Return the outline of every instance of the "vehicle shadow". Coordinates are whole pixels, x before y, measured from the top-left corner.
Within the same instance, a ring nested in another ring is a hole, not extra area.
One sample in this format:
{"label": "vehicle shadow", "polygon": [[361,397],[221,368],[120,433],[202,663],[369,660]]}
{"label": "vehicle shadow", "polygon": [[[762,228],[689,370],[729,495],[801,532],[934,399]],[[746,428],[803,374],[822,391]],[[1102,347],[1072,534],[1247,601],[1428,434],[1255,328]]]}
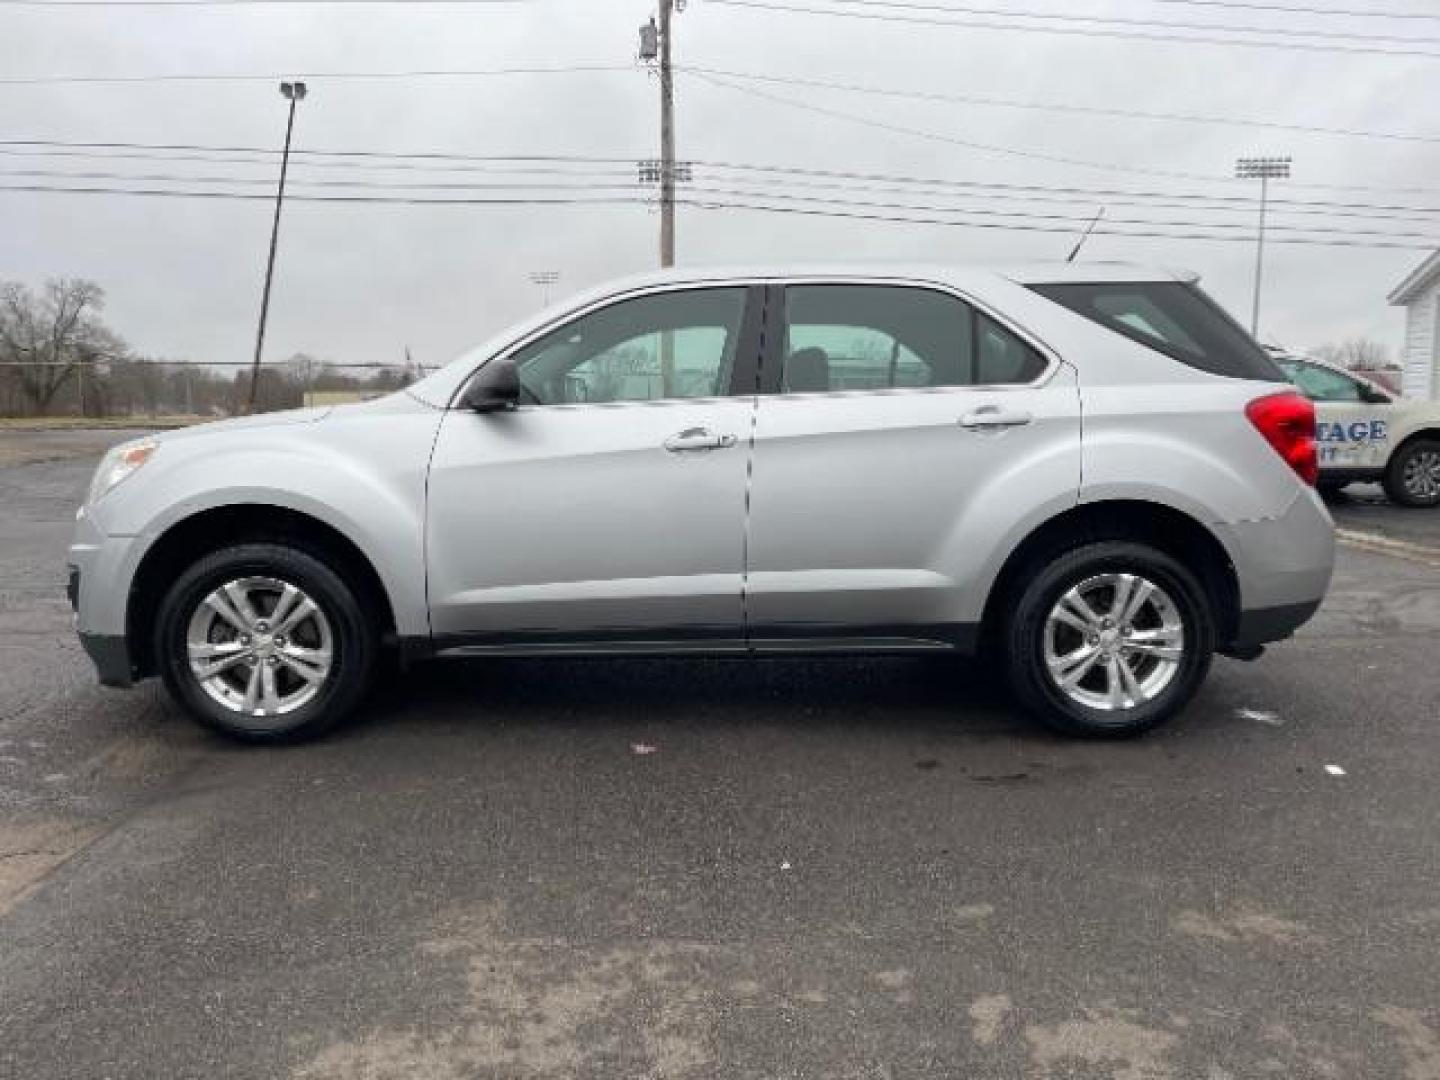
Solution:
{"label": "vehicle shadow", "polygon": [[355,731],[397,724],[412,728],[433,724],[520,722],[531,725],[622,724],[665,722],[723,726],[776,725],[861,727],[902,724],[910,731],[933,729],[1050,738],[1012,702],[1000,673],[979,663],[952,658],[848,658],[762,659],[498,659],[433,661],[383,679],[349,728]]}

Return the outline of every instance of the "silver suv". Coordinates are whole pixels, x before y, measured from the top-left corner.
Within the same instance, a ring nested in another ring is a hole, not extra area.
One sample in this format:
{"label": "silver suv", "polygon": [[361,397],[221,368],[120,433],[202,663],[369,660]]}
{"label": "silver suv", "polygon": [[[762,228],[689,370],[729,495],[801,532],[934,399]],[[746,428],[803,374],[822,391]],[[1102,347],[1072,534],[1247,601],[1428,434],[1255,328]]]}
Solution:
{"label": "silver suv", "polygon": [[1072,734],[1131,735],[1168,719],[1196,692],[1215,652],[1250,659],[1313,615],[1332,575],[1333,525],[1316,492],[1315,411],[1252,340],[1184,275],[1092,264],[989,272],[951,267],[674,271],[623,281],[568,302],[486,344],[404,391],[369,403],[242,418],[126,443],[103,459],[80,515],[69,561],[79,634],[107,686],[156,675],[199,721],[243,740],[274,741],[313,735],[356,706],[381,660],[438,656],[911,654],[987,650],[1005,670],[1020,702],[1043,721]]}

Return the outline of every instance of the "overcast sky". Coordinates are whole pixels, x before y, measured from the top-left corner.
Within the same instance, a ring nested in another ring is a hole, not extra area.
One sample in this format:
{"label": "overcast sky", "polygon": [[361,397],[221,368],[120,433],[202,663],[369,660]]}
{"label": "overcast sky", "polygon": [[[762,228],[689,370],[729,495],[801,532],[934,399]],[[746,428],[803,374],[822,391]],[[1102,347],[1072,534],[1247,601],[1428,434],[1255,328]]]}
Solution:
{"label": "overcast sky", "polygon": [[[1089,193],[1100,188],[1227,198],[1253,196],[1256,185],[1227,179],[1237,155],[1290,154],[1296,179],[1271,188],[1278,198],[1418,208],[1440,208],[1440,5],[1428,0],[1272,0],[1280,5],[1434,13],[1435,19],[1340,18],[1161,0],[1074,4],[1050,0],[943,0],[845,9],[925,18],[966,7],[1406,38],[1363,45],[1429,56],[1321,52],[933,25],[776,11],[780,6],[837,9],[835,0],[777,0],[767,9],[693,0],[675,20],[676,64],[757,75],[1020,102],[1185,114],[1429,137],[1429,142],[997,107],[747,81],[748,92],[677,74],[677,134],[680,158],[1070,190],[996,199],[999,189],[840,190],[802,186],[776,172],[737,173],[696,165],[693,189],[747,190],[749,202],[839,210],[796,197],[948,207],[951,219],[979,211],[1049,216],[987,220],[1067,230],[1051,233],[681,207],[677,224],[679,262],[867,257],[973,261],[1062,258],[1101,202],[1109,218],[1171,222],[1144,231],[1195,232],[1174,222],[1253,224],[1253,210],[1230,214],[1185,202],[1139,208]],[[525,0],[515,3],[234,3],[209,6],[52,6],[0,2],[0,139],[279,148],[286,109],[273,80],[33,84],[22,77],[238,73],[307,75],[311,91],[296,118],[295,148],[415,154],[582,156],[633,160],[657,153],[657,81],[634,61],[638,26],[654,12],[650,0]],[[445,360],[541,304],[530,270],[558,270],[558,293],[656,265],[658,217],[647,205],[431,206],[286,202],[265,357],[304,351],[335,361]],[[0,280],[83,275],[107,289],[109,321],[136,349],[155,356],[217,362],[250,358],[272,208],[267,202],[1,191]],[[1384,298],[1425,251],[1270,244],[1261,337],[1300,348],[1364,334],[1398,349],[1403,317]],[[35,156],[0,142],[0,187],[26,184],[271,192],[277,162],[154,161],[93,151],[87,156]],[[550,183],[527,193],[547,197],[635,196],[633,165],[564,165],[567,175],[436,171],[435,159],[409,159],[425,170],[356,168],[357,158],[339,158],[342,167],[292,166],[293,194],[525,196],[526,190],[361,188],[350,185]],[[1254,248],[1246,232],[1236,241],[1092,237],[1084,256],[1189,266],[1235,315],[1248,323]],[[1272,224],[1440,238],[1440,213],[1385,211],[1396,220],[1331,216],[1273,213]],[[337,78],[332,73],[571,66],[620,69],[479,77]],[[923,134],[887,130],[814,110],[845,113]],[[125,174],[57,181],[54,172]]]}

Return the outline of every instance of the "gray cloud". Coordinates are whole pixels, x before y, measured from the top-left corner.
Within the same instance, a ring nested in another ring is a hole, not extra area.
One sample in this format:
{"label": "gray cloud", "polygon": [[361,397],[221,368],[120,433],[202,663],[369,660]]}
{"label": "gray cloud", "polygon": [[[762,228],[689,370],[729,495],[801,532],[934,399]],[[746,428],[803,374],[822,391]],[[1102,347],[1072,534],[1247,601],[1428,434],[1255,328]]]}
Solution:
{"label": "gray cloud", "polygon": [[[949,93],[1439,134],[1429,126],[1440,60],[1233,48],[914,26],[751,11],[694,1],[676,20],[678,62],[717,68]],[[1190,184],[1151,171],[1225,176],[1239,154],[1290,153],[1296,161],[1289,197],[1440,206],[1440,196],[1305,188],[1300,183],[1435,188],[1440,145],[924,102],[769,85],[764,92],[963,140],[1112,164],[1116,170],[1057,165],[878,130],[682,76],[678,82],[678,132],[681,157],[989,182],[1249,194],[1247,186]],[[285,209],[267,358],[304,350],[338,360],[393,361],[408,344],[423,362],[438,363],[538,305],[528,270],[559,269],[562,292],[655,263],[657,217],[647,206],[437,207],[323,205],[290,201]],[[252,5],[220,8],[0,9],[0,69],[8,75],[332,71],[629,64],[648,5],[642,0],[540,0],[520,5]],[[266,204],[0,192],[0,277],[90,276],[109,290],[111,322],[137,347],[152,354],[215,362],[249,358],[271,208]],[[314,79],[297,123],[296,147],[479,154],[577,154],[631,159],[654,154],[657,106],[655,81],[640,68],[616,72],[383,80]],[[278,147],[285,104],[269,81],[56,86],[0,85],[0,137]],[[844,257],[995,260],[1063,257],[1070,235],[778,216],[684,207],[679,217],[681,261]],[[1383,296],[1425,252],[1274,245],[1268,250],[1264,335],[1299,347],[1362,333],[1398,346],[1401,318]],[[1085,255],[1194,267],[1231,311],[1247,319],[1253,250],[1250,244],[1094,237]],[[52,168],[249,177],[265,193],[274,166],[43,158],[1,155],[0,170]],[[1135,17],[1292,26],[1300,19],[1135,2],[1098,9]],[[323,170],[298,164],[293,179],[484,180],[484,175]],[[1089,205],[999,203],[951,193],[954,205],[1086,215]],[[1440,226],[1276,216],[1275,222],[1440,233]],[[1324,20],[1324,26],[1367,33],[1423,32],[1378,19]],[[935,197],[853,193],[858,200],[926,202]],[[780,195],[802,191],[770,175],[760,183]],[[1193,218],[1187,210],[1151,210],[1152,218]]]}

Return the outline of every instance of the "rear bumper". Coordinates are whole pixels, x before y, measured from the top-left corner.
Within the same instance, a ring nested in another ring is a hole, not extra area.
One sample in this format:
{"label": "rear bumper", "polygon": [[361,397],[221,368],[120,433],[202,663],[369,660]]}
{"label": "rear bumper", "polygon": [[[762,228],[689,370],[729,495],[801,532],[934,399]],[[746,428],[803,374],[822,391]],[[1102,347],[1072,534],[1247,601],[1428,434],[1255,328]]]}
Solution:
{"label": "rear bumper", "polygon": [[1234,639],[1227,644],[1227,648],[1245,650],[1290,637],[1296,630],[1313,616],[1321,605],[1321,598],[1311,601],[1243,611],[1239,617]]}
{"label": "rear bumper", "polygon": [[1287,509],[1280,516],[1216,526],[1216,532],[1231,558],[1237,577],[1242,626],[1247,620],[1253,625],[1283,625],[1287,619],[1293,620],[1290,631],[1305,621],[1317,608],[1328,590],[1335,561],[1334,522],[1315,489],[1307,487],[1299,491]]}

